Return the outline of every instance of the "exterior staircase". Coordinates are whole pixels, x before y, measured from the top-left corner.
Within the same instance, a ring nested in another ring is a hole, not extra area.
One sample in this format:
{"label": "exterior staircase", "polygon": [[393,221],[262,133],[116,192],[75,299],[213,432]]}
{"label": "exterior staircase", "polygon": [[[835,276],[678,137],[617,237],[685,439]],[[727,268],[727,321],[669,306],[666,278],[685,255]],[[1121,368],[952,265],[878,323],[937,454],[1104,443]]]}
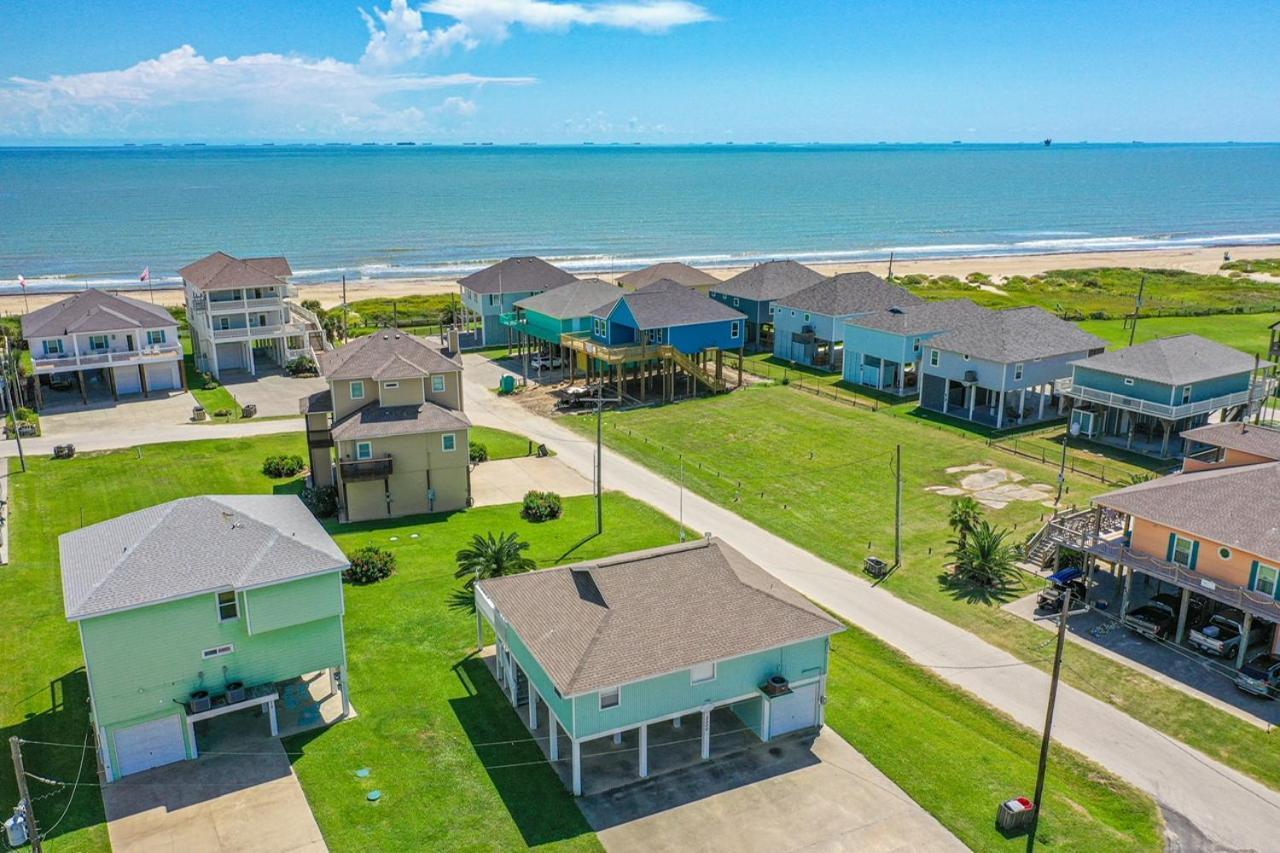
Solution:
{"label": "exterior staircase", "polygon": [[722,380],[718,381],[713,373],[704,370],[693,360],[673,347],[667,345],[666,349],[670,358],[686,372],[693,376],[697,381],[713,392],[718,393],[727,391],[730,385]]}
{"label": "exterior staircase", "polygon": [[292,317],[301,322],[304,328],[306,341],[310,349],[314,352],[331,351],[334,347],[325,334],[323,327],[318,317],[311,311],[292,301],[288,301],[287,304]]}

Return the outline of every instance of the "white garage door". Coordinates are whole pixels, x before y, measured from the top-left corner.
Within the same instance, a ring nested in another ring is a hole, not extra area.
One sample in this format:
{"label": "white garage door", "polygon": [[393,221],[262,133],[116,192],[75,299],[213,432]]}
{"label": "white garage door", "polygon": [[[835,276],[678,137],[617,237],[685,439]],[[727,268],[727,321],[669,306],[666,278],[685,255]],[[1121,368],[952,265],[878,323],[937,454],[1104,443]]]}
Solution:
{"label": "white garage door", "polygon": [[770,705],[770,738],[801,729],[817,725],[817,706],[819,682],[814,682],[807,685],[793,688],[793,693],[773,699]]}
{"label": "white garage door", "polygon": [[185,759],[186,755],[182,729],[183,725],[180,716],[174,715],[118,730],[114,735],[118,768],[116,776],[123,776]]}
{"label": "white garage door", "polygon": [[219,370],[227,370],[244,369],[246,365],[243,343],[237,343],[217,344],[217,361]]}
{"label": "white garage door", "polygon": [[141,392],[140,378],[136,367],[119,367],[113,369],[116,390],[118,394],[133,394]]}
{"label": "white garage door", "polygon": [[176,363],[170,362],[161,364],[145,365],[145,370],[148,388],[155,391],[162,391],[173,390],[180,387],[177,371]]}

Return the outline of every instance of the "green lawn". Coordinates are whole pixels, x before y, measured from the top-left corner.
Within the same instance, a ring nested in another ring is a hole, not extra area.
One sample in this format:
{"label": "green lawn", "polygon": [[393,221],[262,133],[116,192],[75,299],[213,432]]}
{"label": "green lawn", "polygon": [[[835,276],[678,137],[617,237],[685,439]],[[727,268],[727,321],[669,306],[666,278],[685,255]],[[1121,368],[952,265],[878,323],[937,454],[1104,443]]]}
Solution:
{"label": "green lawn", "polygon": [[[973,632],[997,646],[1044,668],[1044,631],[1000,609],[999,605],[1030,590],[1013,590],[995,598],[952,587],[944,570],[950,534],[945,522],[950,499],[924,490],[928,486],[955,485],[961,474],[947,474],[946,468],[988,461],[1025,476],[1030,483],[1055,484],[1056,468],[987,447],[985,442],[911,413],[877,412],[836,403],[782,386],[767,386],[677,404],[606,414],[605,441],[612,447],[769,530],[848,570],[858,571],[866,554],[893,557],[893,481],[891,458],[895,443],[903,446],[904,491],[903,534],[904,566],[883,584],[895,594]],[[1067,680],[1122,710],[1273,787],[1280,788],[1280,742],[1250,724],[1087,649],[1072,646]],[[1011,528],[1019,540],[1036,530],[1050,509],[1035,502],[1015,502],[986,514],[997,524]],[[1065,502],[1082,505],[1106,487],[1094,480],[1069,474]],[[594,425],[569,417],[563,423],[584,432]]]}
{"label": "green lawn", "polygon": [[184,367],[188,388],[198,404],[204,407],[210,420],[214,420],[214,411],[227,410],[232,413],[230,417],[216,419],[221,422],[240,420],[241,406],[228,389],[221,385],[209,390],[203,389],[205,383],[200,371],[196,368],[191,349],[191,341],[188,335],[181,335],[184,353]]}
{"label": "green lawn", "polygon": [[[1226,314],[1198,317],[1166,317],[1144,318],[1139,321],[1134,343],[1140,343],[1156,338],[1188,333],[1194,333],[1248,353],[1258,353],[1265,358],[1270,340],[1270,325],[1280,320],[1280,313],[1256,313],[1252,314]],[[1083,329],[1107,340],[1113,348],[1127,346],[1130,333],[1122,320],[1100,320],[1079,323]]]}
{"label": "green lawn", "polygon": [[479,426],[471,426],[470,431],[470,441],[484,445],[487,449],[489,454],[489,460],[497,460],[524,457],[530,454],[530,443],[527,437],[499,429]]}
{"label": "green lawn", "polygon": [[1280,258],[1269,258],[1265,259],[1251,259],[1235,260],[1223,263],[1221,269],[1229,271],[1235,271],[1249,273],[1263,273],[1273,275],[1280,275]]}

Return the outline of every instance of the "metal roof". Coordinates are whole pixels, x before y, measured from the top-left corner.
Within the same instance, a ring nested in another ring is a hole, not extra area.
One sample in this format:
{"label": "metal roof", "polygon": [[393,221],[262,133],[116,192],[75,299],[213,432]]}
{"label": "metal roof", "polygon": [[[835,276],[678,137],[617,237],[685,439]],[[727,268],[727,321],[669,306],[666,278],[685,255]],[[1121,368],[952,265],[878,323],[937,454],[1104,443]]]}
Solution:
{"label": "metal roof", "polygon": [[642,680],[686,668],[833,634],[844,629],[842,624],[719,539],[714,539],[626,554],[614,558],[481,581],[478,586],[521,638],[562,695],[571,696]]}
{"label": "metal roof", "polygon": [[778,306],[829,316],[837,317],[860,313],[867,313],[897,306],[907,306],[919,304],[923,301],[918,296],[899,286],[891,284],[870,272],[853,272],[830,277],[788,296],[775,300]]}
{"label": "metal roof", "polygon": [[182,278],[197,289],[204,291],[274,286],[284,284],[286,278],[293,273],[287,260],[281,256],[239,259],[219,251],[178,270]]}
{"label": "metal roof", "polygon": [[139,300],[94,289],[88,289],[22,316],[22,336],[27,339],[99,332],[151,329],[177,326],[177,322],[166,308]]}
{"label": "metal roof", "polygon": [[661,262],[625,274],[617,278],[618,283],[629,289],[639,289],[658,280],[667,279],[686,287],[702,287],[719,284],[720,279],[708,273],[681,262]]}
{"label": "metal roof", "polygon": [[64,602],[67,619],[75,620],[211,592],[268,585],[347,568],[347,558],[296,495],[211,495],[171,501],[60,535],[59,546]]}
{"label": "metal roof", "polygon": [[777,300],[791,295],[824,279],[823,275],[792,260],[776,260],[757,264],[723,282],[713,285],[710,292],[760,301]]}
{"label": "metal roof", "polygon": [[1106,341],[1082,330],[1075,324],[1061,319],[1038,307],[1030,306],[981,312],[953,329],[930,339],[928,346],[1001,363],[1010,363],[1082,352],[1105,347]]}
{"label": "metal roof", "polygon": [[462,371],[461,362],[453,355],[445,352],[423,339],[395,329],[385,329],[353,340],[337,349],[317,354],[318,366],[324,377],[330,381],[360,379],[387,380],[416,378],[435,373]]}
{"label": "metal roof", "polygon": [[508,258],[460,279],[459,285],[478,294],[521,293],[537,293],[576,280],[572,274],[536,257],[525,256]]}
{"label": "metal roof", "polygon": [[1149,341],[1119,350],[1115,350],[1072,362],[1076,365],[1103,372],[1172,385],[1188,384],[1215,378],[1251,372],[1255,366],[1255,357],[1194,334],[1182,334]]}

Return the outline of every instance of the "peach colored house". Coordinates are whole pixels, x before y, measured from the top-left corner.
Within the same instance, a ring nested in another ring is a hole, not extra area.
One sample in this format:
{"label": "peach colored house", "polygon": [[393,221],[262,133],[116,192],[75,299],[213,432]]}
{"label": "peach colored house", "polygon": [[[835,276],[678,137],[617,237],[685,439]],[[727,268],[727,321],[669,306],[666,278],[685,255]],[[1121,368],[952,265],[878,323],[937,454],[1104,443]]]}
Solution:
{"label": "peach colored house", "polygon": [[1182,469],[1184,473],[1212,468],[1229,467],[1258,464],[1280,460],[1280,430],[1237,422],[1212,424],[1186,431],[1182,435],[1186,443],[1184,463]]}

